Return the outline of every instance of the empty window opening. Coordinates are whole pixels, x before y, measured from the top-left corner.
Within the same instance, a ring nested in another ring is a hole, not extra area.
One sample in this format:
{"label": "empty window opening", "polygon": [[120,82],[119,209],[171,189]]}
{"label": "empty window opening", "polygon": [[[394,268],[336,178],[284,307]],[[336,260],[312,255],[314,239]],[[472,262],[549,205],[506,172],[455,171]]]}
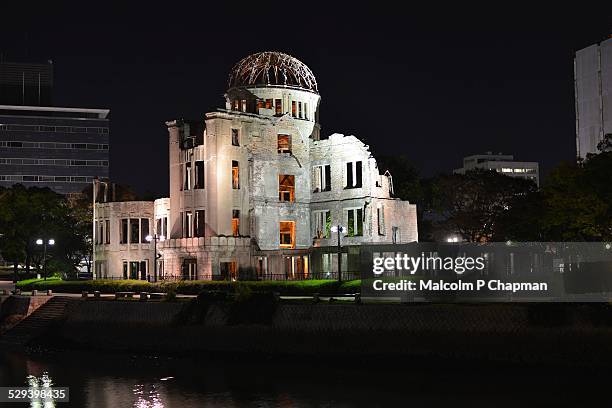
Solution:
{"label": "empty window opening", "polygon": [[143,218],[139,221],[141,221],[141,228],[140,226],[141,232],[141,238],[140,242],[143,243],[149,243],[146,239],[146,237],[150,234],[149,229],[149,219],[145,218]]}
{"label": "empty window opening", "polygon": [[348,236],[363,236],[363,209],[361,208],[348,209],[347,220]]}
{"label": "empty window opening", "polygon": [[239,189],[240,187],[239,165],[239,161],[232,161],[232,188],[235,189]]}
{"label": "empty window opening", "polygon": [[193,258],[189,259],[184,259],[182,265],[182,278],[185,280],[196,280],[197,278],[197,259],[191,259]]}
{"label": "empty window opening", "polygon": [[362,188],[362,164],[361,160],[356,162],[346,162],[346,179],[345,188]]}
{"label": "empty window opening", "polygon": [[284,134],[278,134],[278,141],[277,145],[278,149],[278,153],[291,153],[291,142],[290,135]]}
{"label": "empty window opening", "polygon": [[318,239],[329,238],[331,231],[331,212],[328,210],[323,210],[319,211],[313,211],[314,225],[314,237]]}
{"label": "empty window opening", "polygon": [[185,166],[184,177],[183,189],[186,190],[191,190],[192,185],[191,182],[192,179],[191,174],[192,173],[191,162],[186,162],[184,166]]}
{"label": "empty window opening", "polygon": [[313,182],[314,188],[314,192],[331,191],[331,165],[320,165],[318,166],[314,166],[314,178]]}
{"label": "empty window opening", "polygon": [[297,112],[296,101],[292,101],[291,108],[292,106],[292,116],[295,117],[297,116]]}
{"label": "empty window opening", "polygon": [[232,143],[233,146],[239,146],[239,130],[237,129],[231,129],[231,133]]}
{"label": "empty window opening", "polygon": [[194,188],[197,189],[202,189],[205,187],[204,166],[204,161],[196,161],[195,164],[195,179]]}
{"label": "empty window opening", "polygon": [[185,214],[184,231],[184,235],[182,235],[186,238],[191,238],[193,235],[193,215],[191,211],[186,211]]}
{"label": "empty window opening", "polygon": [[238,269],[237,262],[233,261],[228,262],[220,262],[220,271],[221,279],[235,281],[238,277]]}
{"label": "empty window opening", "polygon": [[196,210],[195,227],[195,236],[198,237],[204,237],[205,235],[205,210]]}
{"label": "empty window opening", "polygon": [[384,211],[384,206],[380,204],[377,208],[378,228],[378,234],[381,235],[385,235]]}
{"label": "empty window opening", "polygon": [[295,221],[280,221],[280,248],[295,248]]}
{"label": "empty window opening", "polygon": [[266,99],[265,102],[265,108],[268,109],[272,109],[273,101],[273,99]]}
{"label": "empty window opening", "polygon": [[279,201],[284,202],[295,202],[295,175],[279,175]]}
{"label": "empty window opening", "polygon": [[233,210],[232,211],[232,232],[233,236],[240,236],[240,211],[236,209],[235,209]]}

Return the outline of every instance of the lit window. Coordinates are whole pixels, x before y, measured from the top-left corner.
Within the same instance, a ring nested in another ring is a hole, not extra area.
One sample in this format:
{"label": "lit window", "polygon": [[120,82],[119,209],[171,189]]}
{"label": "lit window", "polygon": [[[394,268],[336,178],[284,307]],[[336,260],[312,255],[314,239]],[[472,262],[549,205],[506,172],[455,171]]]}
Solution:
{"label": "lit window", "polygon": [[348,232],[348,236],[363,236],[363,208],[355,208],[353,209],[348,209],[347,220]]}
{"label": "lit window", "polygon": [[295,198],[294,196],[295,186],[295,179],[294,175],[279,175],[279,201],[284,202],[294,202]]}
{"label": "lit window", "polygon": [[513,169],[511,168],[502,168],[501,171],[503,173],[509,173],[513,172]]}
{"label": "lit window", "polygon": [[297,116],[297,114],[296,101],[292,101],[292,116],[295,117]]}
{"label": "lit window", "polygon": [[245,112],[247,111],[247,102],[244,98],[243,100],[241,100],[242,111]]}
{"label": "lit window", "polygon": [[285,134],[278,134],[278,153],[291,153],[291,140],[289,135]]}
{"label": "lit window", "polygon": [[295,221],[280,221],[280,248],[295,248]]}
{"label": "lit window", "polygon": [[526,170],[521,168],[518,168],[514,169],[514,172],[517,173],[524,173],[525,171]]}
{"label": "lit window", "polygon": [[266,99],[265,102],[265,108],[268,109],[272,109],[273,101],[273,99]]}
{"label": "lit window", "polygon": [[232,145],[235,146],[239,146],[239,130],[237,129],[231,129],[231,135]]}
{"label": "lit window", "polygon": [[313,182],[314,188],[314,192],[329,191],[331,190],[331,165],[320,165],[318,166],[314,166],[314,178]]}
{"label": "lit window", "polygon": [[239,162],[237,161],[232,161],[232,188],[234,189],[238,189],[240,188],[239,175]]}
{"label": "lit window", "polygon": [[277,115],[281,115],[282,113],[282,100],[280,99],[275,99],[275,114]]}
{"label": "lit window", "polygon": [[240,236],[240,211],[236,209],[235,209],[233,210],[232,211],[232,232],[233,236]]}
{"label": "lit window", "polygon": [[345,188],[349,189],[350,188],[362,188],[362,164],[361,160],[356,162],[346,162],[345,184]]}
{"label": "lit window", "polygon": [[331,214],[329,210],[324,210],[320,211],[313,211],[314,225],[314,237],[319,239],[326,238],[330,238],[331,226]]}

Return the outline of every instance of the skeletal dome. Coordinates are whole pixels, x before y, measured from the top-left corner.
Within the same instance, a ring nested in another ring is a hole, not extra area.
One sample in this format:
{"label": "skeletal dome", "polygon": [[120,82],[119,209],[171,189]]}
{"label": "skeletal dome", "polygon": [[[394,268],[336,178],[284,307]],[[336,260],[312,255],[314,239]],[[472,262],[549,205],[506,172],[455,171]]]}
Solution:
{"label": "skeletal dome", "polygon": [[228,88],[233,88],[261,86],[278,86],[298,88],[318,94],[317,82],[313,73],[305,64],[296,58],[284,53],[267,51],[253,54],[246,57],[239,61],[232,69],[228,81]]}

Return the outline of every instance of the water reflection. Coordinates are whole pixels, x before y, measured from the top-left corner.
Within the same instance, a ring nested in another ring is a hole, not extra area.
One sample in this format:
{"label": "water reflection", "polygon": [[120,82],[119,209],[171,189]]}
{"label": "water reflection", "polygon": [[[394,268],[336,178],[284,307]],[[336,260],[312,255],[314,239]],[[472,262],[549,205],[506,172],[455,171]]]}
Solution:
{"label": "water reflection", "polygon": [[134,386],[133,393],[135,397],[134,408],[162,408],[165,406],[162,400],[158,389],[155,384],[148,385],[142,384],[138,384]]}
{"label": "water reflection", "polygon": [[[34,393],[50,389],[53,385],[51,378],[47,372],[43,372],[41,376],[39,377],[31,374],[26,377],[26,386],[32,389]],[[40,394],[35,394],[30,400],[30,408],[51,408],[55,407],[55,401],[44,398],[39,398]]]}

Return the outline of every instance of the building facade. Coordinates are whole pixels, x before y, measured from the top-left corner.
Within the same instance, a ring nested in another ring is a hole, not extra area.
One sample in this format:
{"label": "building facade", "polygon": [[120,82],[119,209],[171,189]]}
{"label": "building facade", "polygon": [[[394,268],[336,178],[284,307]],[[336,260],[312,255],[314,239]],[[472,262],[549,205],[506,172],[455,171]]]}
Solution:
{"label": "building facade", "polygon": [[31,106],[0,105],[0,186],[9,187],[14,184],[29,186],[47,187],[62,194],[81,192],[96,177],[108,178],[109,174],[109,111],[105,109],[89,109]]}
{"label": "building facade", "polygon": [[[320,98],[315,77],[307,66],[291,56],[277,52],[265,52],[248,56],[235,65],[230,75],[224,108],[206,114],[201,122],[174,120],[166,123],[169,133],[170,197],[154,201],[151,234],[164,237],[157,245],[161,257],[157,262],[157,278],[176,279],[300,279],[337,271],[337,236],[332,227],[341,226],[343,247],[356,247],[370,243],[404,243],[417,241],[416,205],[394,198],[390,173],[382,174],[367,145],[355,137],[336,134],[321,139],[318,119]],[[113,239],[120,239],[111,226],[111,243],[96,246],[96,259],[113,265],[112,276],[120,275],[115,265],[132,265],[130,242],[119,243],[119,252],[113,251]],[[116,213],[98,211],[96,223],[132,226],[124,214],[119,220]],[[348,265],[350,252],[346,250],[340,262]],[[118,203],[97,204],[101,210]]]}
{"label": "building facade", "polygon": [[574,63],[575,93],[576,125],[576,143],[577,157],[584,160],[589,153],[598,153],[597,145],[603,139],[604,135],[612,133],[612,34],[610,38],[598,44],[594,44],[576,52]]}
{"label": "building facade", "polygon": [[486,152],[486,154],[481,154],[464,157],[463,162],[463,167],[453,170],[457,174],[463,174],[467,171],[476,169],[493,170],[504,175],[517,178],[521,178],[533,181],[539,187],[539,166],[538,162],[515,161],[513,155],[495,154],[491,152]]}

